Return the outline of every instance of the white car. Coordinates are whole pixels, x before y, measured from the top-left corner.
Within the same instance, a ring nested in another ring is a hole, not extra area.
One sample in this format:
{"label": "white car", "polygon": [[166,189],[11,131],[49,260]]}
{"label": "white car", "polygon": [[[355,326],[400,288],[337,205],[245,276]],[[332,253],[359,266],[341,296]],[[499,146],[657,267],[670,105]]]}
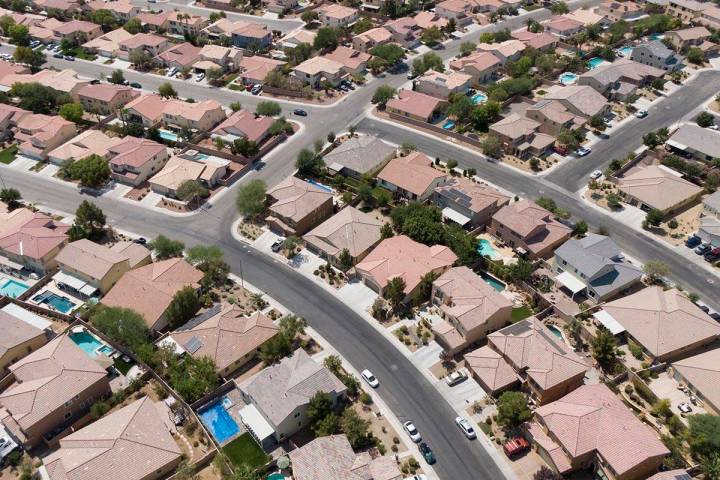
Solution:
{"label": "white car", "polygon": [[168,77],[172,77],[177,74],[178,70],[176,67],[172,67],[167,71],[167,75]]}
{"label": "white car", "polygon": [[645,110],[639,110],[634,113],[634,116],[640,119],[642,119],[648,116],[648,112]]}
{"label": "white car", "polygon": [[458,415],[455,420],[456,425],[457,425],[468,439],[473,439],[477,438],[475,432],[473,428],[470,424],[468,420]]}
{"label": "white car", "polygon": [[583,157],[588,155],[591,153],[591,149],[586,147],[579,147],[575,152],[576,155],[580,157]]}
{"label": "white car", "polygon": [[205,77],[205,73],[201,73],[203,72],[199,73],[195,76],[195,80],[198,82],[203,80]]}
{"label": "white car", "polygon": [[688,404],[684,402],[680,404],[679,403],[678,408],[679,410],[684,413],[688,413],[692,412],[692,409],[689,404]]}
{"label": "white car", "polygon": [[590,179],[593,180],[597,180],[601,178],[603,174],[602,171],[598,170],[594,170],[590,175]]}
{"label": "white car", "polygon": [[372,388],[376,388],[379,386],[379,382],[375,376],[374,376],[370,370],[366,369],[361,372],[362,379],[363,378]]}
{"label": "white car", "polygon": [[427,480],[427,479],[426,475],[422,474],[417,474],[413,476],[408,478],[407,480]]}
{"label": "white car", "polygon": [[418,443],[423,439],[414,425],[411,421],[407,421],[403,423],[403,427],[410,437],[413,442]]}
{"label": "white car", "polygon": [[446,378],[446,382],[449,386],[453,386],[458,384],[466,380],[468,376],[464,372],[460,371],[456,371],[449,374]]}

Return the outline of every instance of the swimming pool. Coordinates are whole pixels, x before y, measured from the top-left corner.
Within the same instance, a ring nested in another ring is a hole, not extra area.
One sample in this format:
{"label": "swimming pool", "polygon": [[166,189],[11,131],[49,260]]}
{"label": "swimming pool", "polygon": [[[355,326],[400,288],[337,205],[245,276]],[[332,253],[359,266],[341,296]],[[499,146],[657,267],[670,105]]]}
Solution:
{"label": "swimming pool", "polygon": [[450,120],[448,120],[443,124],[442,128],[448,130],[453,129],[455,126],[456,125],[454,121]]}
{"label": "swimming pool", "polygon": [[237,424],[223,406],[222,400],[217,400],[200,411],[199,415],[202,422],[210,431],[214,438],[221,444],[225,442],[237,434],[240,430]]}
{"label": "swimming pool", "polygon": [[561,331],[555,325],[551,324],[546,326],[548,327],[547,328],[559,339],[564,341],[564,339]]}
{"label": "swimming pool", "polygon": [[650,35],[649,38],[652,41],[661,40],[665,38],[665,35],[661,33],[654,33]]}
{"label": "swimming pool", "polygon": [[593,57],[587,61],[587,66],[590,70],[598,68],[602,64],[606,63],[605,60],[599,57]]}
{"label": "swimming pool", "polygon": [[578,75],[575,74],[570,72],[564,72],[564,73],[560,75],[559,80],[562,85],[570,85],[576,83],[578,79]]}
{"label": "swimming pool", "polygon": [[496,291],[501,292],[505,290],[506,286],[504,283],[487,273],[481,270],[480,275],[482,279],[496,290]]}
{"label": "swimming pool", "polygon": [[42,293],[33,297],[33,302],[34,301],[40,304],[48,304],[56,310],[62,313],[66,313],[73,309],[77,305],[65,297],[63,297],[49,291],[46,291]]}
{"label": "swimming pool", "polygon": [[17,298],[30,288],[29,286],[23,283],[13,279],[8,279],[0,288],[0,294],[9,297],[13,298]]}
{"label": "swimming pool", "polygon": [[267,477],[267,480],[285,480],[286,477],[281,473],[273,473]]}
{"label": "swimming pool", "polygon": [[617,53],[621,56],[626,58],[630,58],[634,47],[626,46],[617,50]]}
{"label": "swimming pool", "polygon": [[493,259],[497,258],[498,256],[497,252],[494,249],[490,241],[486,239],[480,239],[477,249],[478,253],[483,256],[487,256]]}
{"label": "swimming pool", "polygon": [[334,190],[330,187],[311,179],[308,179],[307,182],[319,188],[324,191],[328,192],[329,193],[334,193]]}
{"label": "swimming pool", "polygon": [[170,131],[160,129],[159,132],[159,136],[164,140],[176,142],[178,141],[178,136],[174,133]]}
{"label": "swimming pool", "polygon": [[477,105],[483,103],[487,101],[487,97],[485,94],[481,93],[475,93],[471,98],[473,104]]}
{"label": "swimming pool", "polygon": [[114,350],[113,348],[102,342],[89,332],[85,331],[81,332],[74,332],[69,335],[72,341],[92,358],[96,357],[100,354],[110,355]]}

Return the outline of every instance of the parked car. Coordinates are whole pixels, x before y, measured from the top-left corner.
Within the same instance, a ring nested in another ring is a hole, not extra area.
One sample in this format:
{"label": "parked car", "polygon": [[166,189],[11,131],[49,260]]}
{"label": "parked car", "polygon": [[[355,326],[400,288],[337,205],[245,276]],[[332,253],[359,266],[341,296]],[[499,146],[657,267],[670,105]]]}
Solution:
{"label": "parked car", "polygon": [[473,428],[470,424],[468,420],[458,415],[455,420],[456,424],[467,438],[471,440],[476,438],[476,433]]}
{"label": "parked car", "polygon": [[129,86],[137,89],[141,89],[142,87],[142,85],[137,82],[131,82],[129,85]]}
{"label": "parked car", "polygon": [[708,127],[709,129],[717,131],[720,130],[720,126],[716,125],[718,124],[714,124]]}
{"label": "parked car", "polygon": [[275,253],[279,252],[281,250],[283,242],[283,239],[277,239],[271,246],[271,250]]}
{"label": "parked car", "polygon": [[597,180],[601,178],[603,174],[602,171],[598,170],[594,170],[590,175],[590,179],[593,180]]}
{"label": "parked car", "polygon": [[427,480],[427,479],[426,475],[422,474],[416,474],[409,478],[408,480]]}
{"label": "parked car", "polygon": [[64,57],[63,58],[68,61],[74,61],[75,59],[76,58],[70,55],[64,55]]}
{"label": "parked car", "polygon": [[413,442],[418,443],[423,439],[414,425],[411,421],[407,421],[403,423],[403,427],[410,437]]}
{"label": "parked car", "polygon": [[296,115],[305,117],[309,115],[308,114],[305,110],[301,109],[296,109],[292,112]]}
{"label": "parked car", "polygon": [[690,248],[694,248],[702,243],[702,241],[700,237],[694,234],[686,238],[685,245]]}
{"label": "parked car", "polygon": [[147,241],[144,237],[140,237],[138,238],[133,240],[133,242],[137,244],[144,245],[148,242]]}
{"label": "parked car", "polygon": [[695,251],[694,252],[699,255],[703,255],[708,252],[712,248],[710,244],[706,242],[704,242],[693,250]]}
{"label": "parked car", "polygon": [[55,58],[62,59],[63,57],[64,56],[60,53],[57,53],[53,54],[54,59]]}
{"label": "parked car", "polygon": [[559,154],[564,156],[567,155],[568,151],[566,147],[564,146],[559,145],[555,145],[553,148],[554,151]]}
{"label": "parked car", "polygon": [[94,79],[90,81],[91,86],[92,85],[96,85],[100,83],[100,80],[96,79]]}
{"label": "parked car", "polygon": [[713,262],[719,259],[720,259],[720,247],[715,247],[711,249],[711,250],[704,254],[704,260],[708,262]]}
{"label": "parked car", "polygon": [[167,72],[167,76],[170,77],[172,77],[178,73],[178,69],[175,67],[171,67]]}
{"label": "parked car", "polygon": [[425,443],[424,442],[419,445],[419,449],[425,460],[429,465],[436,463],[436,460],[432,451],[429,446]]}
{"label": "parked car", "polygon": [[261,84],[256,84],[250,89],[250,93],[253,95],[257,95],[261,92],[263,87],[262,86]]}
{"label": "parked car", "polygon": [[205,77],[205,73],[201,72],[202,73],[198,73],[195,77],[195,80],[198,82],[202,81]]}
{"label": "parked car", "polygon": [[446,378],[446,382],[449,386],[453,386],[463,382],[468,378],[464,372],[460,371],[456,371],[449,374]]}
{"label": "parked car", "polygon": [[375,376],[374,376],[370,370],[366,369],[361,372],[362,379],[363,378],[372,388],[376,388],[379,386],[379,382]]}
{"label": "parked car", "polygon": [[648,112],[645,110],[639,110],[634,113],[635,117],[642,119],[648,116]]}
{"label": "parked car", "polygon": [[508,457],[512,457],[519,454],[523,453],[530,449],[530,444],[525,438],[521,437],[510,438],[503,446],[503,450]]}
{"label": "parked car", "polygon": [[579,147],[575,152],[576,155],[580,157],[583,157],[588,155],[591,153],[591,149],[587,147]]}
{"label": "parked car", "polygon": [[684,402],[680,404],[679,403],[678,408],[679,410],[684,413],[688,413],[692,412],[692,407],[690,407],[690,405]]}

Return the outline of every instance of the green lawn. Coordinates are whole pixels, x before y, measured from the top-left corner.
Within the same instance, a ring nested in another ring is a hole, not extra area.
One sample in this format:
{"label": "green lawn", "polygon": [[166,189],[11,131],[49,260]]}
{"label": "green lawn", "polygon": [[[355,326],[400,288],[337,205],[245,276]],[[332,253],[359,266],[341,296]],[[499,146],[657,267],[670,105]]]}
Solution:
{"label": "green lawn", "polygon": [[18,149],[17,145],[13,145],[8,148],[4,150],[0,151],[0,162],[5,163],[3,164],[8,164],[12,163],[15,159],[17,154]]}
{"label": "green lawn", "polygon": [[135,364],[131,362],[129,363],[124,361],[119,357],[115,359],[114,364],[115,368],[123,375],[127,375],[128,370]]}
{"label": "green lawn", "polygon": [[67,53],[79,59],[91,61],[95,60],[98,56],[93,54],[88,53],[81,47],[76,47],[71,50]]}
{"label": "green lawn", "polygon": [[511,315],[511,323],[515,323],[520,321],[534,314],[531,308],[525,305],[521,306],[523,307],[518,307],[513,309]]}
{"label": "green lawn", "polygon": [[244,464],[252,468],[258,468],[264,466],[269,460],[269,458],[251,436],[249,433],[245,433],[221,448],[233,464],[239,466]]}

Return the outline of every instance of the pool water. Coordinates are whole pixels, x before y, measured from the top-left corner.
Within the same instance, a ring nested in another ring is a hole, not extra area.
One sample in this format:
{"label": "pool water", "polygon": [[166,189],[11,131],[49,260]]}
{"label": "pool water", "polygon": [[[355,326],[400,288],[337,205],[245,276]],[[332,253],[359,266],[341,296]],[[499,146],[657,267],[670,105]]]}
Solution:
{"label": "pool water", "polygon": [[92,358],[96,357],[101,353],[106,355],[112,353],[113,349],[100,341],[94,336],[86,331],[73,333],[69,335],[72,341]]}
{"label": "pool water", "polygon": [[486,239],[480,239],[477,249],[478,253],[483,256],[487,256],[493,259],[497,258],[498,256],[497,252],[494,249],[490,241]]}
{"label": "pool water", "polygon": [[481,93],[477,93],[471,97],[473,104],[477,105],[483,103],[487,101],[487,97],[485,94]]}
{"label": "pool water", "polygon": [[199,415],[202,422],[210,431],[214,438],[221,444],[228,440],[237,434],[240,430],[237,424],[224,407],[221,400],[218,400],[213,403],[199,412]]}
{"label": "pool water", "polygon": [[660,33],[654,33],[650,35],[649,38],[652,41],[661,40],[665,38],[664,34]]}
{"label": "pool water", "polygon": [[562,333],[556,326],[551,324],[547,326],[550,331],[559,339],[564,341]]}
{"label": "pool water", "polygon": [[206,160],[210,158],[209,155],[202,153],[198,153],[195,157],[196,160]]}
{"label": "pool water", "polygon": [[455,126],[456,125],[454,121],[450,120],[448,120],[443,124],[442,128],[448,130],[453,129]]}
{"label": "pool water", "polygon": [[176,142],[178,141],[178,137],[175,133],[165,130],[159,130],[159,136],[164,140]]}
{"label": "pool water", "polygon": [[481,270],[480,275],[482,279],[496,290],[496,291],[501,292],[505,290],[506,286],[504,283],[494,277]]}
{"label": "pool water", "polygon": [[285,476],[281,473],[273,473],[267,477],[267,480],[285,480]]}
{"label": "pool water", "polygon": [[560,74],[559,80],[562,85],[570,85],[576,83],[578,79],[578,75],[575,74],[570,72],[566,72],[561,75]]}
{"label": "pool water", "polygon": [[13,279],[8,279],[0,288],[0,294],[9,297],[13,298],[17,298],[30,288],[29,286],[23,283]]}
{"label": "pool water", "polygon": [[34,297],[33,301],[50,305],[56,310],[62,313],[66,313],[73,309],[76,304],[64,297],[60,296],[48,291]]}
{"label": "pool water", "polygon": [[599,57],[593,57],[587,61],[587,65],[590,70],[597,68],[601,65],[605,63],[606,63],[605,60]]}
{"label": "pool water", "polygon": [[324,191],[328,192],[329,193],[334,193],[334,190],[330,187],[311,179],[308,179],[307,182],[319,188]]}
{"label": "pool water", "polygon": [[618,54],[626,58],[630,58],[633,50],[633,48],[629,46],[627,46],[621,48],[617,50]]}

